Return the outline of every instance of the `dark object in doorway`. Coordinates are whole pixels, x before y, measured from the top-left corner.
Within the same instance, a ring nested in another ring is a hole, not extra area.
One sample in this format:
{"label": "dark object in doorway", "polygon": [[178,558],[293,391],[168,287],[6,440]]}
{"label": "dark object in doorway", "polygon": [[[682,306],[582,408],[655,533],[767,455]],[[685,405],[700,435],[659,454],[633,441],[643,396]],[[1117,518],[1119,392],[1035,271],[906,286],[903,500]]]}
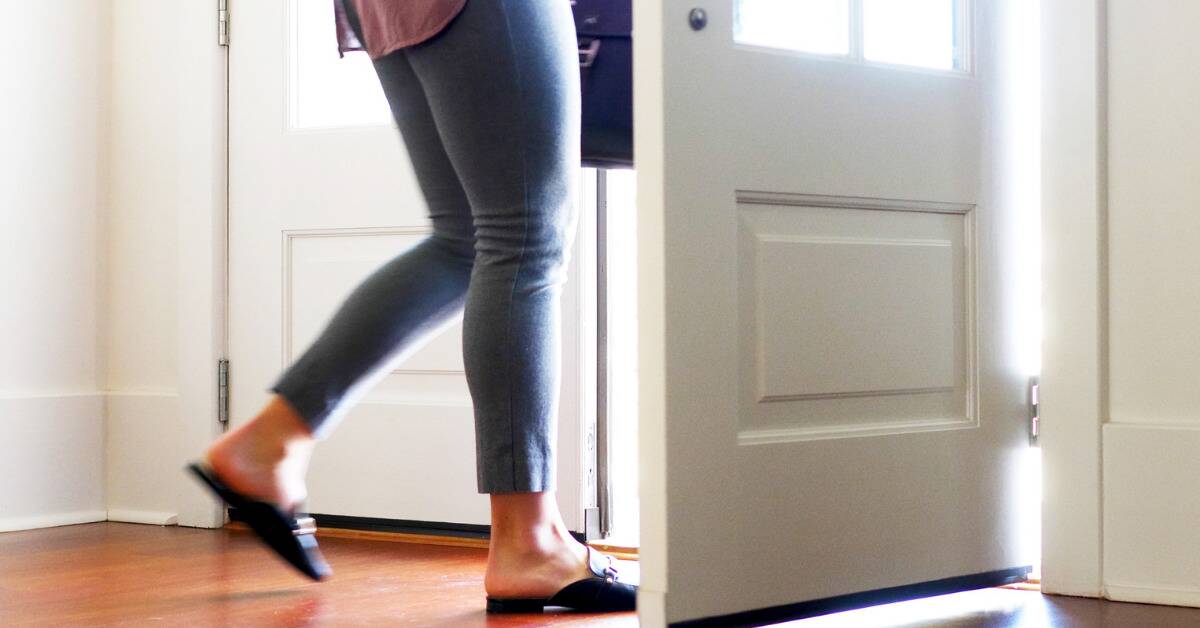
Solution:
{"label": "dark object in doorway", "polygon": [[572,0],[579,47],[582,99],[582,161],[585,166],[600,168],[629,168],[633,166],[632,36],[632,0]]}

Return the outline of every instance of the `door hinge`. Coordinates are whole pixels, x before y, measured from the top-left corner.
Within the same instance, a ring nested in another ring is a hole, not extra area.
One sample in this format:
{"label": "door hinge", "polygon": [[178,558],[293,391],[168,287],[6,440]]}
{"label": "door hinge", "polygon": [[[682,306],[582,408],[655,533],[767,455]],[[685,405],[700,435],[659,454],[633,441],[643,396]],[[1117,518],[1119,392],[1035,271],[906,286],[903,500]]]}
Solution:
{"label": "door hinge", "polygon": [[1040,412],[1039,389],[1039,378],[1033,377],[1030,381],[1030,414],[1029,433],[1030,445],[1037,446],[1040,433]]}
{"label": "door hinge", "polygon": [[229,362],[226,358],[218,361],[218,421],[223,424],[228,423],[229,417]]}
{"label": "door hinge", "polygon": [[218,20],[218,46],[228,46],[230,41],[230,13],[228,7],[228,0],[217,0],[218,8],[217,12]]}

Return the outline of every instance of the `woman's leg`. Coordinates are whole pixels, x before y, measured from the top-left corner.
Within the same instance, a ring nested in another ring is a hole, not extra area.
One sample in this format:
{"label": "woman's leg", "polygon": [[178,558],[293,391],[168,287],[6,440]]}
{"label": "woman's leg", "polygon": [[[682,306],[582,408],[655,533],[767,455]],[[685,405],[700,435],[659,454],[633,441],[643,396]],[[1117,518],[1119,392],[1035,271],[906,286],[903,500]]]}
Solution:
{"label": "woman's leg", "polygon": [[492,540],[485,586],[490,595],[501,597],[545,596],[586,575],[586,550],[569,535],[554,500],[555,449],[559,386],[560,295],[576,220],[576,187],[579,170],[579,75],[574,27],[569,5],[561,0],[472,0],[448,29],[431,41],[408,50],[408,58],[423,85],[446,150],[472,205],[477,245],[464,319],[464,351],[467,377],[475,409],[479,490],[492,495]]}
{"label": "woman's leg", "polygon": [[[490,595],[502,597],[543,597],[588,574],[585,549],[571,537],[561,519],[553,494],[555,424],[558,396],[559,294],[575,221],[575,178],[578,173],[578,78],[571,18],[567,4],[552,0],[471,2],[446,32],[429,42],[386,59],[406,58],[416,72],[430,106],[433,123],[423,126],[427,132],[436,129],[473,210],[476,247],[464,328],[466,367],[475,408],[480,492],[492,493],[492,539],[485,587]],[[309,427],[327,426],[334,410],[305,414],[300,406],[324,407],[319,396],[298,391],[294,404],[280,396],[252,424],[305,453]],[[402,67],[376,64],[412,154],[411,135],[402,120],[411,110],[397,93],[405,91],[408,79],[397,81],[392,72],[407,75]],[[428,180],[413,154],[423,189]]]}
{"label": "woman's leg", "polygon": [[461,314],[474,260],[474,229],[468,200],[442,145],[422,88],[403,54],[394,54],[376,61],[377,70],[395,115],[428,206],[433,224],[433,234],[378,269],[354,290],[310,348],[282,375],[272,390],[277,394],[254,418],[223,437],[210,448],[206,458],[218,475],[235,490],[288,508],[304,498],[303,478],[315,437],[328,433],[361,391],[365,391],[376,378]]}

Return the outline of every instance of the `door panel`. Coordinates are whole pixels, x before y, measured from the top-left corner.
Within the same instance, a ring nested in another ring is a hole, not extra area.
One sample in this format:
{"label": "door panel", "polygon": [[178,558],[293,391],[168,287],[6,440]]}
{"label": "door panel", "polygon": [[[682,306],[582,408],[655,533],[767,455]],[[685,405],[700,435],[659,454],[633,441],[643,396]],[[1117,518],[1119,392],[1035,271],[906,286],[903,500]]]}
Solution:
{"label": "door panel", "polygon": [[971,208],[861,199],[739,195],[737,210],[739,227],[737,287],[741,295],[740,362],[741,381],[738,441],[745,444],[977,426],[971,386],[974,379],[972,237]]}
{"label": "door panel", "polygon": [[[316,337],[353,286],[396,253],[416,244],[430,232],[424,227],[370,229],[289,231],[285,236],[284,293],[283,313],[284,363],[292,363]],[[456,322],[432,338],[428,344],[394,367],[375,387],[373,399],[411,400],[415,402],[458,401],[470,398],[465,383],[461,347],[461,323]]]}
{"label": "door panel", "polygon": [[[661,36],[661,51],[643,43],[639,68],[661,53],[661,83],[640,91],[639,155],[650,155],[640,169],[644,273],[644,330],[661,330],[662,353],[644,352],[642,390],[662,400],[643,403],[649,447],[660,429],[662,453],[643,456],[646,495],[654,499],[655,476],[661,474],[664,506],[644,505],[643,540],[665,538],[664,566],[643,565],[647,619],[660,607],[667,622],[709,617],[983,574],[957,582],[978,586],[1011,577],[1030,561],[1018,551],[1017,471],[1027,444],[1024,371],[1013,304],[1024,285],[1010,272],[1019,249],[1015,207],[1005,192],[1004,86],[997,77],[999,2],[945,2],[945,11],[972,9],[964,18],[973,55],[939,70],[885,65],[863,58],[862,29],[849,36],[845,56],[822,56],[734,41],[738,4],[732,0],[706,1],[707,25],[694,31],[687,17],[696,5],[668,0],[661,10],[641,7],[638,32]],[[862,19],[863,2],[851,2],[847,27]]]}

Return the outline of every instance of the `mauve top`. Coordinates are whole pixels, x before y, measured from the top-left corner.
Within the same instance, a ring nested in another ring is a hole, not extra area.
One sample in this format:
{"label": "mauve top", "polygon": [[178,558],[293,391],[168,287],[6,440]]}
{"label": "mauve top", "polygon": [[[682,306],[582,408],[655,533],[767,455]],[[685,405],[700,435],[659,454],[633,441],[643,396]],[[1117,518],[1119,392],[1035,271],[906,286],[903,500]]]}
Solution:
{"label": "mauve top", "polygon": [[[465,5],[466,0],[334,0],[339,51],[366,50],[372,59],[377,59],[399,49],[426,41],[440,32],[455,18]],[[361,23],[362,31],[366,42],[359,42],[346,16],[342,2],[353,2]]]}

